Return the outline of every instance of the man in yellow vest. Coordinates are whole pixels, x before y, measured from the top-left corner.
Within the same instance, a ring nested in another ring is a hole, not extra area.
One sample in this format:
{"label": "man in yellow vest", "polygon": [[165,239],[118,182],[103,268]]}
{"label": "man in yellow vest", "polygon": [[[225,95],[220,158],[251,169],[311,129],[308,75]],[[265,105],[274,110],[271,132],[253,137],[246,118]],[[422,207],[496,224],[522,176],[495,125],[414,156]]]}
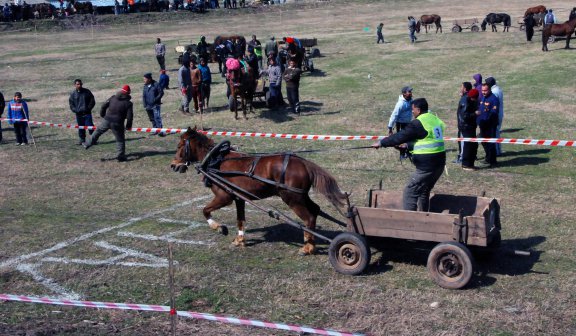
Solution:
{"label": "man in yellow vest", "polygon": [[407,148],[412,155],[412,160],[417,170],[412,174],[404,190],[403,197],[403,204],[404,210],[419,211],[429,211],[429,197],[431,191],[443,172],[446,161],[446,156],[443,137],[445,126],[444,122],[435,115],[428,111],[428,104],[425,98],[420,98],[413,101],[412,107],[412,111],[414,118],[405,129],[388,137],[382,139],[372,145],[373,148],[388,147],[395,147],[401,149]]}

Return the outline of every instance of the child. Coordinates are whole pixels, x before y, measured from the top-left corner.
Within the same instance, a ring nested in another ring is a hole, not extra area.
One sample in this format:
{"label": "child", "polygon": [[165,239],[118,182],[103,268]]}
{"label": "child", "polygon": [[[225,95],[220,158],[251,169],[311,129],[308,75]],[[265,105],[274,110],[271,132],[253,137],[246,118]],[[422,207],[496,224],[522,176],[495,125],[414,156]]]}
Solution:
{"label": "child", "polygon": [[28,121],[16,121],[13,119],[29,119],[29,114],[28,107],[26,102],[22,100],[22,95],[19,91],[14,94],[14,99],[9,102],[7,110],[8,112],[7,117],[9,120],[9,124],[13,124],[16,137],[16,145],[28,145],[27,133]]}
{"label": "child", "polygon": [[166,70],[160,70],[160,74],[158,82],[160,86],[163,90],[168,89],[169,89],[169,83],[170,77],[166,74]]}

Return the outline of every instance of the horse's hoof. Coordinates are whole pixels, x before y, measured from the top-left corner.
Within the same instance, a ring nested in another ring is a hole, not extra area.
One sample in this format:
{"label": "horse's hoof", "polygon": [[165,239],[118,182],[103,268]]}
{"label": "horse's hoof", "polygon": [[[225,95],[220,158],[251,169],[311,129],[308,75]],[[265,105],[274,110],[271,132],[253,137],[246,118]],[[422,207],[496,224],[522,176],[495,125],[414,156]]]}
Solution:
{"label": "horse's hoof", "polygon": [[228,234],[228,229],[226,225],[220,225],[218,228],[218,232],[225,236],[229,235]]}
{"label": "horse's hoof", "polygon": [[231,244],[236,247],[245,247],[245,242],[244,238],[242,238],[236,237],[232,242]]}

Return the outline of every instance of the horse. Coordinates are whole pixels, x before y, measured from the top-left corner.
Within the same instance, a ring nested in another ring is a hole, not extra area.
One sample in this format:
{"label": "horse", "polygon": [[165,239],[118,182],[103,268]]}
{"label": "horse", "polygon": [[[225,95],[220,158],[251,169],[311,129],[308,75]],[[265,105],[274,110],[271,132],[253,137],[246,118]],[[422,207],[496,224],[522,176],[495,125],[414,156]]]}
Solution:
{"label": "horse", "polygon": [[546,6],[540,5],[539,6],[531,7],[527,9],[524,15],[524,17],[528,16],[530,14],[534,14],[545,13],[547,9]]}
{"label": "horse", "polygon": [[548,39],[552,36],[566,36],[566,44],[565,49],[570,49],[569,45],[571,37],[574,32],[576,25],[576,18],[573,19],[564,23],[560,24],[553,24],[545,25],[542,32],[542,41],[543,45],[542,50],[544,51],[548,51],[547,42],[548,44]]}
{"label": "horse", "polygon": [[437,34],[439,29],[441,34],[442,32],[441,18],[439,15],[435,14],[430,14],[432,15],[422,15],[419,21],[417,22],[416,27],[416,32],[420,33],[420,29],[421,25],[424,25],[426,34],[428,29],[428,25],[430,25],[434,23],[436,27],[436,32]]}
{"label": "horse", "polygon": [[246,62],[242,62],[239,69],[228,69],[227,74],[228,98],[230,111],[234,112],[236,121],[238,118],[238,99],[240,99],[244,119],[247,119],[247,112],[246,109],[248,104],[249,106],[250,112],[253,112],[253,98],[257,83],[256,80],[256,76],[253,72],[254,69],[250,68]]}
{"label": "horse", "polygon": [[511,26],[511,20],[510,15],[509,15],[505,13],[489,13],[483,21],[481,25],[482,31],[485,31],[488,23],[490,24],[492,28],[492,32],[497,32],[496,22],[497,23],[502,23],[504,27],[503,33],[504,32],[509,31],[509,27]]}
{"label": "horse", "polygon": [[[277,153],[258,156],[250,155],[232,150],[221,152],[221,145],[215,148],[214,141],[190,126],[185,133],[181,135],[175,156],[170,165],[171,169],[175,172],[185,173],[190,163],[201,161],[208,161],[213,157],[212,152],[220,153],[218,157],[219,167],[212,171],[241,194],[251,200],[259,200],[278,195],[304,223],[305,227],[311,230],[315,229],[317,216],[321,213],[319,206],[311,200],[308,194],[312,187],[318,192],[324,196],[336,207],[342,206],[347,195],[341,191],[336,180],[324,169],[312,162],[291,153]],[[237,246],[245,246],[244,232],[245,228],[245,201],[226,191],[215,183],[211,183],[209,187],[215,196],[203,209],[203,214],[210,228],[226,235],[228,231],[226,226],[212,220],[212,212],[229,205],[234,201],[236,206],[238,234],[231,244]],[[304,245],[298,252],[302,255],[315,254],[315,238],[310,232],[304,232]],[[205,170],[210,169],[208,165]]]}

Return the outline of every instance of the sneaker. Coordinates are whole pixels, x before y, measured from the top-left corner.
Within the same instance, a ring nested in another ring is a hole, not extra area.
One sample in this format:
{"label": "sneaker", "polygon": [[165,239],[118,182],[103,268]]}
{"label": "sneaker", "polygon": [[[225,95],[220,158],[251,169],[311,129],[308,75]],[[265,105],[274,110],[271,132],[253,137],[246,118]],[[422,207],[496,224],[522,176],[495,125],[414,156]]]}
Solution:
{"label": "sneaker", "polygon": [[18,146],[22,145],[22,143],[15,143],[16,146]]}
{"label": "sneaker", "polygon": [[462,169],[466,171],[476,171],[476,168],[475,167],[463,166],[462,165]]}

